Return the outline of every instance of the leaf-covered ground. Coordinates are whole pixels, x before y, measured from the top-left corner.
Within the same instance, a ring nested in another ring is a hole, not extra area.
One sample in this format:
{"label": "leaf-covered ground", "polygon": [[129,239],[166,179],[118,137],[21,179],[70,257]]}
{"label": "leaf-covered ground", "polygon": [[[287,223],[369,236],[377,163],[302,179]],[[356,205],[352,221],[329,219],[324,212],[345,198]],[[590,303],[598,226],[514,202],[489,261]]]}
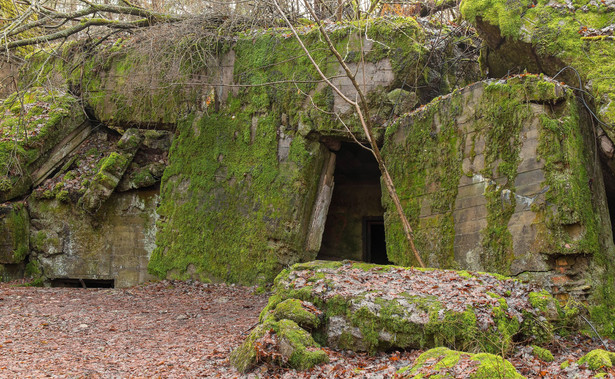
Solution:
{"label": "leaf-covered ground", "polygon": [[[228,356],[230,351],[239,345],[257,321],[259,312],[266,304],[267,296],[254,294],[253,288],[235,286],[163,281],[143,286],[124,289],[39,288],[21,287],[10,284],[0,284],[0,377],[80,377],[97,378],[120,377],[213,377],[227,378],[239,377],[237,371],[229,365]],[[248,373],[246,377],[323,378],[351,378],[355,377],[382,378],[394,377],[397,369],[413,363],[422,351],[392,352],[372,356],[341,351],[327,350],[331,361],[308,372],[298,372],[265,364]],[[575,361],[591,349],[602,347],[599,341],[579,336],[565,340],[559,340],[549,348],[555,355],[554,363],[546,363],[533,356],[529,347],[518,347],[509,359],[521,374],[531,378],[545,378],[591,377],[594,373],[575,364],[560,370],[560,364],[567,360]],[[606,341],[611,351],[615,349],[614,341]],[[615,377],[615,370],[611,370],[610,377]]]}

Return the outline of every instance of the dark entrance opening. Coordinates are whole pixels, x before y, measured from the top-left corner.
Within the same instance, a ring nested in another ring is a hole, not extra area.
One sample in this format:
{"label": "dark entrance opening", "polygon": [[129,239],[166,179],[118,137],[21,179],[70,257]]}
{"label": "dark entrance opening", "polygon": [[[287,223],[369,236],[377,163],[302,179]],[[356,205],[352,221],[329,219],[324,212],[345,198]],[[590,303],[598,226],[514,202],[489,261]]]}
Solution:
{"label": "dark entrance opening", "polygon": [[603,176],[607,201],[613,236],[615,239],[615,176],[609,167],[602,161],[603,169]]}
{"label": "dark entrance opening", "polygon": [[388,259],[386,252],[386,247],[384,223],[384,219],[381,217],[365,217],[363,223],[363,233],[364,261],[379,264],[392,264]]}
{"label": "dark entrance opening", "polygon": [[320,249],[317,259],[334,260],[341,260],[346,259],[385,264],[389,262],[386,256],[386,249],[383,218],[384,212],[381,202],[382,195],[380,183],[380,171],[377,163],[371,152],[354,143],[342,142],[338,151],[334,152],[336,156],[332,196],[328,211]]}
{"label": "dark entrance opening", "polygon": [[114,279],[107,280],[103,279],[83,279],[63,278],[51,279],[51,287],[57,287],[80,288],[114,288]]}

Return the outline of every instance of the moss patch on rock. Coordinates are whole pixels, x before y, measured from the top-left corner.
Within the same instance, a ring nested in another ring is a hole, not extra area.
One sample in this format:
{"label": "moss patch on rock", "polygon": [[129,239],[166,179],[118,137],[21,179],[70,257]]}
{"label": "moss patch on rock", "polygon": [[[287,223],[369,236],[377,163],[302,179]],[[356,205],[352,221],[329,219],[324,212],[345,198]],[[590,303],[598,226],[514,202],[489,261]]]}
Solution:
{"label": "moss patch on rock", "polygon": [[552,353],[548,350],[544,348],[540,347],[536,345],[532,345],[532,352],[534,356],[540,359],[545,362],[553,362],[554,358]]}
{"label": "moss patch on rock", "polygon": [[596,349],[591,351],[582,357],[577,363],[580,365],[587,364],[590,369],[592,370],[609,369],[615,365],[615,353],[611,352],[601,349]]}
{"label": "moss patch on rock", "polygon": [[79,107],[77,99],[65,92],[34,87],[27,91],[14,93],[0,104],[0,202],[24,195],[29,190],[32,181],[29,174],[44,161],[45,155],[50,150],[66,135],[78,126],[85,120],[85,116]]}
{"label": "moss patch on rock", "polygon": [[329,361],[325,351],[321,349],[309,333],[297,325],[294,321],[283,319],[279,321],[268,321],[256,327],[241,346],[233,351],[230,357],[231,364],[239,371],[243,373],[248,371],[260,362],[270,362],[300,370],[306,370],[318,364]]}
{"label": "moss patch on rock", "polygon": [[263,318],[266,320],[272,318],[276,321],[285,319],[292,320],[305,330],[313,330],[320,326],[323,313],[310,303],[296,299],[287,299],[277,304],[274,309],[269,312],[261,314],[261,322]]}
{"label": "moss patch on rock", "polygon": [[119,151],[113,151],[107,156],[99,161],[99,169],[90,182],[83,196],[79,199],[78,206],[91,214],[96,213],[101,206],[111,195],[119,183],[135,155],[140,145],[142,138],[139,132],[135,129],[129,129],[124,134],[117,144]]}
{"label": "moss patch on rock", "polygon": [[360,263],[315,261],[309,263],[297,264],[281,273],[277,278],[268,304],[261,314],[261,321],[266,321],[279,312],[277,307],[286,308],[291,304],[301,304],[298,300],[308,301],[325,314],[322,323],[311,331],[317,342],[336,348],[371,352],[384,351],[394,348],[400,349],[445,346],[461,349],[499,353],[512,349],[514,339],[528,339],[546,343],[552,339],[553,333],[552,317],[558,318],[544,310],[550,307],[557,307],[556,301],[545,293],[543,310],[533,307],[529,300],[532,289],[527,285],[509,278],[496,278],[488,274],[435,270],[422,270],[392,266],[383,266]]}
{"label": "moss patch on rock", "polygon": [[419,356],[413,366],[403,368],[398,371],[399,376],[405,378],[456,378],[463,377],[481,379],[492,379],[499,378],[504,379],[525,378],[519,374],[510,362],[500,356],[486,353],[474,354],[456,351],[443,347],[438,348],[430,349]]}

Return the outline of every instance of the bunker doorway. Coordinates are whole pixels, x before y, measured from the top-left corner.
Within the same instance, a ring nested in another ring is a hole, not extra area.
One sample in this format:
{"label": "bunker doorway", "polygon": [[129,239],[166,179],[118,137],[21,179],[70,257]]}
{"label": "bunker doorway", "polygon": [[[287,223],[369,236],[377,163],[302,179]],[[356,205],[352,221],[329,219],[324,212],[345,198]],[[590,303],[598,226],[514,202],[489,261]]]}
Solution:
{"label": "bunker doorway", "polygon": [[[604,183],[606,198],[609,212],[611,227],[613,238],[615,244],[615,175],[612,170],[607,166],[608,162],[602,162],[603,169],[602,171]],[[591,185],[594,183],[590,183],[590,187]]]}
{"label": "bunker doorway", "polygon": [[354,143],[342,142],[336,154],[333,184],[333,190],[322,237],[322,242],[317,259],[330,260],[342,260],[346,259],[385,264],[391,263],[387,260],[383,217],[384,211],[381,202],[382,195],[380,183],[380,171],[377,163],[371,152]]}

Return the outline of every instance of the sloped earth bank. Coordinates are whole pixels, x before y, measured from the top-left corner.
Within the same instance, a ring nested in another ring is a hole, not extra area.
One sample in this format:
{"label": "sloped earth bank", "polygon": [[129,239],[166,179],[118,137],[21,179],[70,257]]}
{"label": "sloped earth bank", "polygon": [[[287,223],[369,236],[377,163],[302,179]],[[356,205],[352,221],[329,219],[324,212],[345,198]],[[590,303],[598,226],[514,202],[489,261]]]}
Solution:
{"label": "sloped earth bank", "polygon": [[[164,281],[130,289],[19,288],[16,283],[0,284],[0,378],[25,377],[219,377],[308,378],[395,377],[396,370],[413,364],[423,351],[418,350],[382,353],[374,355],[325,349],[330,361],[304,373],[263,363],[242,376],[228,363],[229,352],[238,347],[258,320],[258,315],[267,302],[267,295],[256,295],[250,287]],[[575,362],[590,350],[601,347],[600,343],[589,338],[579,336],[557,340],[546,347],[556,355],[553,363],[547,363],[533,356],[531,347],[515,347],[508,359],[522,375],[534,378],[589,377],[596,372],[574,364],[565,369],[560,368],[561,363],[568,361]],[[467,377],[474,371],[473,362],[463,362],[467,366],[447,372],[450,377]],[[611,350],[615,349],[615,342],[607,341]],[[421,374],[429,371],[422,367]]]}

